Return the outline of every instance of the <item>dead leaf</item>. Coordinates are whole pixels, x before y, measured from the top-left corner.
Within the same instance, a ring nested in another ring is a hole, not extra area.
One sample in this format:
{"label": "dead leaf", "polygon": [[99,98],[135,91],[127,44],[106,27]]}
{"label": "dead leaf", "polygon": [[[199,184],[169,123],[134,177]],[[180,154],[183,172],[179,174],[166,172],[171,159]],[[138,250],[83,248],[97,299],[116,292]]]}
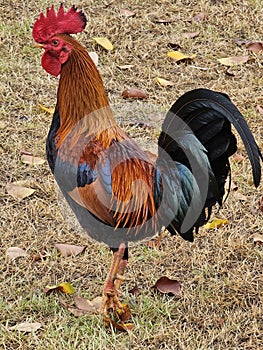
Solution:
{"label": "dead leaf", "polygon": [[201,12],[192,17],[189,21],[194,22],[203,22],[205,18],[205,13],[203,12]]}
{"label": "dead leaf", "polygon": [[259,245],[263,244],[263,235],[258,233],[255,233],[253,236],[253,240],[254,244],[261,244]]}
{"label": "dead leaf", "polygon": [[98,66],[98,62],[99,58],[97,53],[95,52],[88,52],[89,55],[96,66]]}
{"label": "dead leaf", "polygon": [[55,110],[55,108],[53,107],[49,107],[51,108],[47,107],[43,106],[45,105],[39,104],[38,105],[40,108],[41,109],[46,112],[50,114],[53,114]]}
{"label": "dead leaf", "polygon": [[195,54],[187,55],[179,51],[171,51],[167,53],[168,57],[169,57],[173,58],[176,62],[183,61],[191,60],[195,58],[196,56]]}
{"label": "dead leaf", "polygon": [[124,90],[122,93],[122,97],[125,98],[132,98],[145,99],[147,98],[147,94],[142,90],[140,90],[135,88],[131,88],[131,89]]}
{"label": "dead leaf", "polygon": [[104,37],[93,37],[93,39],[94,41],[105,49],[109,51],[113,50],[114,46],[113,45],[110,41],[110,40]]}
{"label": "dead leaf", "polygon": [[24,250],[18,247],[11,247],[6,250],[6,255],[11,258],[23,257],[27,257],[28,255],[28,253]]}
{"label": "dead leaf", "polygon": [[173,82],[165,79],[164,78],[156,77],[156,80],[158,84],[165,87],[169,86],[173,86],[174,84]]}
{"label": "dead leaf", "polygon": [[246,45],[247,49],[255,53],[256,54],[261,53],[263,50],[263,43],[261,42],[253,42],[249,43]]}
{"label": "dead leaf", "polygon": [[78,296],[74,296],[74,300],[75,304],[78,309],[84,310],[88,312],[96,312],[96,310],[92,302],[87,299],[83,297]]}
{"label": "dead leaf", "polygon": [[103,300],[102,296],[98,296],[94,298],[91,302],[94,307],[97,311],[101,311],[100,310],[102,304],[102,300]]}
{"label": "dead leaf", "polygon": [[92,313],[88,311],[83,309],[80,309],[69,304],[60,296],[59,295],[59,300],[60,304],[73,314],[73,315],[77,317],[81,317],[87,314]]}
{"label": "dead leaf", "polygon": [[217,59],[217,61],[224,65],[228,66],[232,66],[244,64],[245,63],[249,60],[249,56],[234,56],[225,58]]}
{"label": "dead leaf", "polygon": [[93,314],[97,313],[100,309],[102,301],[102,297],[97,297],[92,300],[94,301],[90,301],[87,299],[82,297],[76,296],[74,298],[75,306],[73,306],[67,303],[62,297],[63,296],[59,296],[59,301],[61,305],[71,312],[74,316],[79,317],[89,314]]}
{"label": "dead leaf", "polygon": [[21,159],[22,163],[26,164],[35,165],[41,165],[45,163],[46,161],[45,159],[35,156],[34,156],[31,154],[22,151],[21,154]]}
{"label": "dead leaf", "polygon": [[56,249],[59,251],[62,256],[66,257],[71,256],[75,256],[83,252],[86,248],[86,246],[79,246],[67,244],[63,244],[57,243],[59,244],[55,244]]}
{"label": "dead leaf", "polygon": [[108,317],[104,317],[103,319],[105,326],[109,328],[112,327],[116,330],[128,332],[128,331],[133,330],[134,326],[134,324],[132,323],[126,323],[117,322],[113,320]]}
{"label": "dead leaf", "polygon": [[18,184],[16,183],[18,182],[14,182],[12,183],[8,183],[6,186],[7,193],[19,201],[23,200],[23,199],[28,197],[34,193],[35,191],[34,189],[22,186]]}
{"label": "dead leaf", "polygon": [[44,293],[47,294],[51,293],[52,292],[61,292],[67,294],[73,294],[75,290],[71,284],[66,282],[63,282],[58,285],[48,286],[44,289]]}
{"label": "dead leaf", "polygon": [[136,15],[135,12],[125,9],[121,9],[120,12],[121,15],[127,17],[125,18],[134,17]]}
{"label": "dead leaf", "polygon": [[263,107],[262,107],[258,105],[257,104],[256,108],[258,112],[262,115],[263,115]]}
{"label": "dead leaf", "polygon": [[179,281],[175,280],[173,280],[165,276],[163,276],[157,281],[153,287],[157,289],[158,291],[162,293],[167,294],[171,293],[176,296],[181,296],[181,285]]}
{"label": "dead leaf", "polygon": [[10,330],[15,330],[23,332],[29,332],[36,331],[42,327],[42,324],[38,322],[33,322],[35,323],[29,322],[24,322],[20,323],[15,325],[16,326],[10,327]]}
{"label": "dead leaf", "polygon": [[130,319],[131,315],[130,308],[128,304],[124,303],[122,305],[122,309],[117,309],[117,313],[120,320],[123,322],[128,321],[126,320]]}
{"label": "dead leaf", "polygon": [[186,33],[182,33],[182,37],[187,38],[194,38],[198,36],[199,34],[199,32],[184,32]]}
{"label": "dead leaf", "polygon": [[216,219],[209,222],[203,226],[206,229],[213,229],[218,228],[224,225],[228,225],[229,224],[228,220],[224,219]]}

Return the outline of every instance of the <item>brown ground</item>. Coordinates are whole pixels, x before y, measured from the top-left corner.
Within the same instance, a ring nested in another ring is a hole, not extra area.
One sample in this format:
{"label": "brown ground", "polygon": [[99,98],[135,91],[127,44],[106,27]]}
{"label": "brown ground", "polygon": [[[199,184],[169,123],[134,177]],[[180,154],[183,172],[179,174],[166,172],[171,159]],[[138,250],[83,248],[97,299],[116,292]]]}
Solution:
{"label": "brown ground", "polygon": [[[213,231],[202,230],[192,245],[177,237],[165,236],[160,247],[154,251],[142,245],[132,249],[127,274],[131,280],[123,285],[124,297],[131,306],[135,328],[130,334],[107,331],[98,315],[75,318],[58,304],[56,295],[44,296],[43,288],[66,280],[74,286],[78,294],[91,298],[101,293],[111,256],[107,248],[89,242],[85,253],[77,257],[61,258],[53,246],[57,242],[83,245],[88,244],[64,218],[59,207],[52,176],[47,165],[31,166],[20,163],[20,151],[28,151],[45,158],[45,140],[51,117],[39,109],[38,103],[54,107],[58,80],[47,75],[40,66],[41,52],[32,49],[31,24],[50,2],[27,0],[23,2],[9,1],[0,6],[1,73],[0,140],[1,170],[0,174],[1,226],[1,287],[0,308],[1,314],[0,349],[172,349],[262,349],[262,245],[253,245],[253,233],[262,234],[263,220],[262,212],[257,211],[258,201],[262,196],[262,185],[256,191],[251,182],[252,176],[247,159],[239,163],[233,161],[233,179],[246,200],[240,201],[232,192],[223,209],[214,216],[229,219],[230,225]],[[87,28],[78,38],[91,51],[98,51],[99,67],[110,99],[116,110],[117,116],[127,130],[142,143],[157,142],[157,132],[151,129],[143,130],[128,126],[127,119],[148,121],[149,113],[154,115],[154,126],[162,124],[156,115],[168,109],[172,102],[184,92],[197,87],[204,87],[226,92],[245,116],[261,148],[263,131],[262,115],[255,109],[257,105],[263,106],[262,79],[262,54],[256,55],[246,49],[245,45],[237,45],[233,39],[260,41],[263,36],[261,0],[249,0],[238,3],[234,1],[151,1],[90,1],[74,3],[90,17]],[[163,275],[177,279],[183,284],[183,295],[178,299],[153,293],[150,287]],[[6,183],[22,180],[36,190],[33,195],[19,202],[6,193]],[[23,248],[31,255],[46,247],[48,259],[32,263],[27,257],[11,260],[6,257],[6,250],[13,245]],[[166,56],[170,42],[180,45],[183,52],[198,55],[190,64],[176,64]],[[150,97],[146,102],[125,102],[121,96],[123,90],[132,87],[144,89]],[[218,63],[217,58],[249,54],[248,63],[231,68],[228,75],[226,67]],[[35,333],[21,333],[9,329],[16,323],[27,322],[41,322],[42,328]],[[91,38],[95,36],[106,36],[114,43],[115,49],[110,53],[97,46]],[[156,76],[173,81],[175,86],[165,88],[155,83]],[[120,8],[128,8],[136,13],[135,17],[126,19],[119,14]],[[203,11],[206,15],[204,22],[189,22],[189,18]],[[140,295],[130,296],[127,291],[135,285],[142,287]],[[199,31],[199,36],[194,39],[184,39],[181,33]],[[164,24],[156,23],[155,19],[173,19],[172,23]],[[133,69],[121,70],[117,65],[133,64]],[[240,142],[239,154],[246,155]],[[71,2],[66,1],[64,6],[69,7]]]}

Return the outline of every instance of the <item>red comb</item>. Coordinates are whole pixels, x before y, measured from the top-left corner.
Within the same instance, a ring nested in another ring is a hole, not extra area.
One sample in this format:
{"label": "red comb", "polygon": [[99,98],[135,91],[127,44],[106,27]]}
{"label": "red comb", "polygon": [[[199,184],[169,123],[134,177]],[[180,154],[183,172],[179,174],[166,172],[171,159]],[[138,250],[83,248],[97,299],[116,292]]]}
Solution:
{"label": "red comb", "polygon": [[55,34],[75,34],[81,32],[85,28],[86,24],[86,17],[82,11],[77,11],[77,9],[74,5],[65,13],[62,3],[56,15],[53,4],[51,8],[47,8],[46,17],[42,12],[39,18],[35,22],[33,28],[33,37],[35,41],[41,43],[46,41]]}

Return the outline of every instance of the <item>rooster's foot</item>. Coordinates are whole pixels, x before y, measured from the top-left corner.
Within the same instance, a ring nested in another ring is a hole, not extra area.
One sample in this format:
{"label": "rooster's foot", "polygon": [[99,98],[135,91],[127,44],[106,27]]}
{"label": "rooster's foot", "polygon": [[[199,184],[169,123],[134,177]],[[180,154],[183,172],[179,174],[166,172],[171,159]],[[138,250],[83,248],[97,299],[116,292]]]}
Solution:
{"label": "rooster's foot", "polygon": [[125,307],[125,304],[121,304],[118,297],[119,293],[119,289],[121,284],[124,279],[123,276],[125,268],[127,264],[127,260],[123,259],[124,252],[126,247],[124,243],[121,243],[118,250],[113,254],[113,258],[110,270],[109,275],[105,284],[103,292],[103,298],[101,306],[100,313],[107,316],[112,312],[115,314],[117,313],[118,315],[122,313]]}

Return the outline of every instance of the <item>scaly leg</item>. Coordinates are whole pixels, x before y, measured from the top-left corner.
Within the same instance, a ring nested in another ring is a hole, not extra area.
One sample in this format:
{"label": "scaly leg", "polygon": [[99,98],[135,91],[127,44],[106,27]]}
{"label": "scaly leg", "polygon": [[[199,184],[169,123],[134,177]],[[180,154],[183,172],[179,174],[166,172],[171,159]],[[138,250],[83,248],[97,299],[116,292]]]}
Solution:
{"label": "scaly leg", "polygon": [[121,282],[119,283],[120,279],[118,278],[123,275],[125,268],[127,264],[127,260],[123,260],[124,251],[126,247],[124,243],[121,243],[117,251],[113,254],[113,258],[109,274],[104,287],[103,294],[103,299],[100,311],[100,313],[108,315],[111,309],[116,310],[116,308],[123,308],[118,298],[118,290],[120,286]]}

